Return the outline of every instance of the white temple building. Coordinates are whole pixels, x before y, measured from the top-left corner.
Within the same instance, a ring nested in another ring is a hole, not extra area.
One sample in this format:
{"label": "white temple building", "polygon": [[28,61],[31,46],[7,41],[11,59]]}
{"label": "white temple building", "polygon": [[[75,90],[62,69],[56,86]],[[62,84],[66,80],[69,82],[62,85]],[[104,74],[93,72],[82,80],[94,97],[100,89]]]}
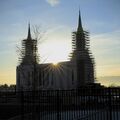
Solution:
{"label": "white temple building", "polygon": [[37,40],[33,39],[32,40],[30,29],[30,24],[28,30],[28,35],[27,39],[22,40],[22,55],[20,61],[21,61],[16,70],[16,85],[17,91],[19,91],[24,90],[22,91],[31,90],[39,90],[43,89],[62,90],[75,89],[88,84],[94,83],[95,78],[94,75],[94,60],[91,53],[90,54],[89,45],[89,34],[88,32],[83,30],[81,19],[80,11],[79,10],[79,15],[78,26],[77,31],[73,32],[73,36],[72,44],[73,50],[69,61],[64,61],[57,64],[58,65],[53,65],[52,63],[40,64],[38,63],[37,48]]}

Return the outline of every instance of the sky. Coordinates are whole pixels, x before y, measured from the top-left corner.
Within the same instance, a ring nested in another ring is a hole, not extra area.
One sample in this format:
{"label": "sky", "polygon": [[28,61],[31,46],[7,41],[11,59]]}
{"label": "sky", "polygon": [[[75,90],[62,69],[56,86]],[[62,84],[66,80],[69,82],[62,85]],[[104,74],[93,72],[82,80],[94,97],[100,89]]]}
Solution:
{"label": "sky", "polygon": [[31,22],[31,30],[35,25],[39,26],[43,37],[38,46],[39,48],[39,53],[41,57],[41,63],[50,62],[57,62],[61,61],[68,60],[68,56],[71,51],[72,32],[77,29],[78,17],[78,12],[80,7],[82,20],[82,24],[84,29],[90,32],[90,49],[95,59],[95,72],[97,80],[103,84],[108,85],[120,85],[120,37],[120,1],[118,0],[0,0],[0,84],[16,84],[16,67],[19,63],[18,60],[19,54],[15,51],[17,51],[17,46],[21,47],[21,40],[27,38],[27,33],[28,23]]}

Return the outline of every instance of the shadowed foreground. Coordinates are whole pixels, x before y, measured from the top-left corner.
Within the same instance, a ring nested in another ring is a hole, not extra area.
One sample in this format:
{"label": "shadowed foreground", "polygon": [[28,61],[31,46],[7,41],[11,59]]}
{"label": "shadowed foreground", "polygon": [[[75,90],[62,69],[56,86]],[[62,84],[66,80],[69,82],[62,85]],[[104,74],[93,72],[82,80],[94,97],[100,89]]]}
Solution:
{"label": "shadowed foreground", "polygon": [[80,88],[82,89],[72,90],[60,90],[52,91],[54,90],[47,91],[49,90],[35,91],[31,91],[15,93],[11,92],[7,93],[0,93],[1,96],[0,101],[0,110],[3,110],[0,114],[0,119],[5,120],[56,120],[119,120],[120,116],[120,88],[98,88],[100,89],[94,88]]}

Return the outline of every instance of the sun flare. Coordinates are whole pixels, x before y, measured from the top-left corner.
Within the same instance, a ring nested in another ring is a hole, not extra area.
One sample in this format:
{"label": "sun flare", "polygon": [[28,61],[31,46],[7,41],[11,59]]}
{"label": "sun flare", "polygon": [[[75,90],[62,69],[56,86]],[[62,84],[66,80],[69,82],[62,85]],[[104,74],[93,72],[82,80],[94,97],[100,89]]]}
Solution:
{"label": "sun flare", "polygon": [[54,66],[57,66],[58,64],[57,60],[56,62],[55,60],[53,63]]}

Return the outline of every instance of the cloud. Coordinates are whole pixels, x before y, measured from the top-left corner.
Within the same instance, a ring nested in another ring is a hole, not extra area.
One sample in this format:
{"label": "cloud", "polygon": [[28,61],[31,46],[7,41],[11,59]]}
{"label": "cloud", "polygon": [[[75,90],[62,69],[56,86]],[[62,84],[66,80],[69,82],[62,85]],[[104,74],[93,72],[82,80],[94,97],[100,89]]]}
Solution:
{"label": "cloud", "polygon": [[45,0],[53,7],[59,4],[60,2],[60,0]]}
{"label": "cloud", "polygon": [[117,31],[114,31],[107,33],[100,34],[96,35],[92,35],[91,38],[91,45],[90,47],[95,58],[96,68],[97,72],[97,76],[103,76],[107,75],[108,76],[113,75],[118,76],[116,75],[120,75],[120,52],[119,54],[120,48],[120,30],[115,30]]}
{"label": "cloud", "polygon": [[120,86],[120,76],[105,76],[101,77],[98,77],[97,82],[103,84],[101,85],[110,86]]}
{"label": "cloud", "polygon": [[99,50],[100,53],[104,53],[104,55],[106,51],[108,55],[109,51],[110,53],[113,52],[111,53],[116,52],[118,53],[118,51],[116,50],[120,49],[119,45],[120,47],[120,30],[117,31],[114,31],[109,33],[105,33],[97,35],[92,35],[91,38],[91,47],[96,51],[97,49],[97,53]]}

